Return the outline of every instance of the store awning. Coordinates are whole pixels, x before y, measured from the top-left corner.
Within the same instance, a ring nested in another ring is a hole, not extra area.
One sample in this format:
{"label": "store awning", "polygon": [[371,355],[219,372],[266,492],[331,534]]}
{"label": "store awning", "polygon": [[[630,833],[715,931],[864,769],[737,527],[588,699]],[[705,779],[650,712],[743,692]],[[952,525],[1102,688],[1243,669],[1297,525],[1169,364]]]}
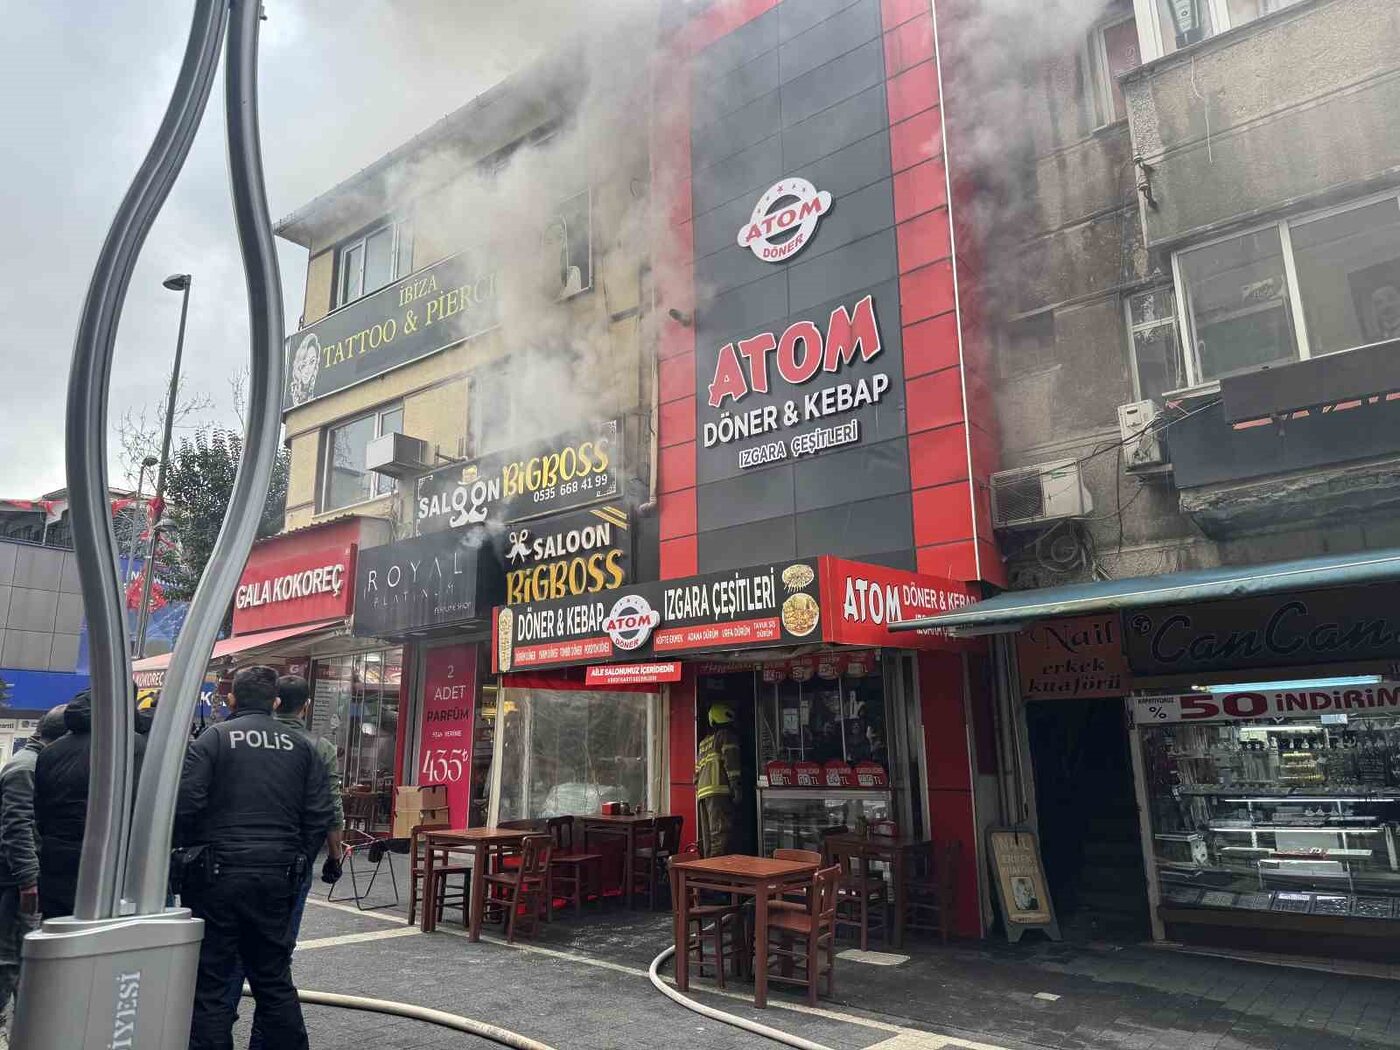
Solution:
{"label": "store awning", "polygon": [[[290,627],[235,636],[216,642],[211,655],[211,662],[241,653],[332,629],[345,627],[345,620],[338,618]],[[166,669],[173,654],[167,653],[133,662],[133,671],[138,673]]]}
{"label": "store awning", "polygon": [[963,633],[1008,633],[1034,621],[1122,610],[1233,599],[1349,585],[1360,585],[1400,580],[1400,547],[1255,565],[1225,567],[1004,593],[956,610],[892,624],[890,629],[897,632],[933,628],[951,628]]}

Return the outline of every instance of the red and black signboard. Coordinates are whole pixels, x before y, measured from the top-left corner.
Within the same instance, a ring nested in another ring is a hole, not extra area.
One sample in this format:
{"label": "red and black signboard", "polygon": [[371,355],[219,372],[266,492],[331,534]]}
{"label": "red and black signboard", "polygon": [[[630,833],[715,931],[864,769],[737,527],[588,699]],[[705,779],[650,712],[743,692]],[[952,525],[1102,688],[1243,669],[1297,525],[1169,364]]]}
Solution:
{"label": "red and black signboard", "polygon": [[959,607],[975,599],[963,583],[821,556],[672,580],[637,584],[608,593],[498,608],[495,612],[495,670],[502,672],[823,642],[914,648],[954,649],[968,645],[937,632],[890,633],[889,625],[916,616]]}

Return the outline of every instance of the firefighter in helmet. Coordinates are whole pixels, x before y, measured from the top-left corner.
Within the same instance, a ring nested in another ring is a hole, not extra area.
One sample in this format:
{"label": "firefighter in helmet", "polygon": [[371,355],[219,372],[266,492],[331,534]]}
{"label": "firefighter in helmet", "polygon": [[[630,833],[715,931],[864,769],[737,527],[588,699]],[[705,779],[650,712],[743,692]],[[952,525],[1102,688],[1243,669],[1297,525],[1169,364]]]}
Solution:
{"label": "firefighter in helmet", "polygon": [[741,760],[739,738],[733,726],[735,715],[733,707],[726,703],[714,703],[709,708],[708,719],[713,731],[701,741],[695,774],[699,817],[701,852],[706,858],[730,853],[731,835],[741,791]]}

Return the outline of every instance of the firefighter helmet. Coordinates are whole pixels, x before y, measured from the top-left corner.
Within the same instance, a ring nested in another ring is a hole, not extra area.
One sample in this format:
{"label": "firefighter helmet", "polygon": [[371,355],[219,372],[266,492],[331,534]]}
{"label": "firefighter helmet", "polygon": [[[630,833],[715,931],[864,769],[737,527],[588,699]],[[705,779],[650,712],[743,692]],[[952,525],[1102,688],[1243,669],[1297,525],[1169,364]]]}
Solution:
{"label": "firefighter helmet", "polygon": [[715,726],[733,723],[735,716],[734,708],[730,703],[718,702],[710,705],[708,716],[710,725]]}

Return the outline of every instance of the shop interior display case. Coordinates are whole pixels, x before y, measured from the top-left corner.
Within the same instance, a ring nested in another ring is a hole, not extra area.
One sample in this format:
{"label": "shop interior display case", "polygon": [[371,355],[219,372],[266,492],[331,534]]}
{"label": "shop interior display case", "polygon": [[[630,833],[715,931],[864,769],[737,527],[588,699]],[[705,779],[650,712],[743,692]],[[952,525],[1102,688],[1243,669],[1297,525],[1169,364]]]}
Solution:
{"label": "shop interior display case", "polygon": [[1400,714],[1335,714],[1303,718],[1143,726],[1139,729],[1143,771],[1151,817],[1151,851],[1159,884],[1162,914],[1167,921],[1236,923],[1387,937],[1400,936],[1400,863],[1396,842],[1400,827]]}
{"label": "shop interior display case", "polygon": [[833,827],[861,828],[895,818],[894,796],[889,779],[890,762],[884,685],[877,656],[869,654],[862,657],[794,664],[779,680],[759,680],[755,708],[759,778],[760,851],[766,856],[779,847],[820,850],[822,832]]}

